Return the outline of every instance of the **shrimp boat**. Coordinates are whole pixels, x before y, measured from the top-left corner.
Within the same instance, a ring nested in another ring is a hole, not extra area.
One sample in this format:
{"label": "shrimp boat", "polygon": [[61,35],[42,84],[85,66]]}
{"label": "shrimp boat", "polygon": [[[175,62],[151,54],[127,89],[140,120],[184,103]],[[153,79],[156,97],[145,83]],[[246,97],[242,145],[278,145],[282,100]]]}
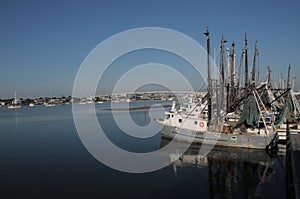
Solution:
{"label": "shrimp boat", "polygon": [[299,134],[300,130],[300,106],[298,101],[296,97],[299,93],[294,91],[295,87],[295,75],[293,79],[292,86],[290,86],[290,74],[291,67],[289,64],[288,71],[287,84],[285,88],[283,84],[284,80],[281,72],[281,84],[280,88],[276,86],[273,88],[273,92],[274,93],[270,92],[270,97],[272,100],[272,108],[276,114],[276,118],[275,125],[277,127],[279,138],[279,140],[284,142],[287,141],[287,137],[288,135],[287,130],[291,134]]}
{"label": "shrimp boat", "polygon": [[[271,149],[277,144],[277,132],[275,127],[272,122],[274,117],[273,113],[263,112],[259,112],[259,119],[256,125],[251,126],[252,124],[247,122],[246,114],[252,109],[250,104],[253,104],[254,98],[250,97],[247,101],[248,105],[245,105],[245,110],[240,118],[235,123],[231,122],[232,118],[227,117],[227,122],[217,125],[209,125],[208,121],[205,117],[206,113],[201,111],[201,106],[195,108],[193,112],[188,114],[183,112],[182,109],[176,110],[174,103],[170,111],[164,113],[167,115],[166,119],[158,119],[156,120],[164,126],[161,131],[162,137],[170,138],[182,141],[191,141],[195,143],[201,143],[205,142],[221,146],[249,148],[266,149]],[[252,113],[250,117],[253,117]],[[257,117],[257,113],[254,117]],[[192,115],[194,116],[187,116]]]}
{"label": "shrimp boat", "polygon": [[[274,125],[275,117],[273,113],[264,101],[263,97],[268,90],[265,82],[258,85],[248,80],[248,76],[245,77],[245,87],[242,93],[238,91],[237,87],[233,81],[228,81],[227,89],[225,89],[224,71],[221,65],[221,75],[220,82],[212,81],[209,70],[209,60],[208,63],[208,91],[205,97],[201,99],[192,99],[187,103],[176,109],[176,102],[174,102],[170,110],[165,113],[166,117],[157,119],[157,122],[163,125],[161,132],[162,137],[183,141],[198,143],[204,143],[219,146],[248,148],[265,149],[269,150],[275,148],[278,140],[277,130]],[[228,77],[232,77],[233,69],[235,61],[230,59],[228,69],[229,72]],[[208,28],[205,34],[207,39],[208,53],[208,61],[209,59],[209,35]],[[229,58],[234,60],[234,45],[233,43]],[[221,53],[224,44],[224,40],[222,37],[221,48]],[[248,71],[247,61],[245,63],[246,67],[245,71]]]}

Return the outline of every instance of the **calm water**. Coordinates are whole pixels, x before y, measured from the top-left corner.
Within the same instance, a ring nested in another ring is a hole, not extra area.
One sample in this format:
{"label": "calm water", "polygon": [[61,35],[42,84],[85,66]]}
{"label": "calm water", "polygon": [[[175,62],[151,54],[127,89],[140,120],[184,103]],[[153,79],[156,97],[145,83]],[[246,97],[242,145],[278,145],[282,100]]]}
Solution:
{"label": "calm water", "polygon": [[[29,107],[13,110],[5,108],[0,108],[0,182],[1,198],[173,198],[274,198],[285,198],[285,179],[283,166],[284,158],[279,156],[271,157],[263,151],[236,150],[230,150],[222,148],[215,148],[206,158],[196,162],[196,156],[199,149],[197,145],[191,147],[184,156],[169,166],[157,171],[143,174],[130,174],[114,170],[104,165],[91,156],[79,139],[72,117],[72,109],[70,104],[65,106],[47,107],[41,106]],[[99,110],[107,104],[96,104],[97,116],[107,135],[117,145],[130,151],[139,152],[152,151],[165,144],[166,140],[161,140],[159,134],[143,141],[127,136],[114,124],[111,112]],[[149,114],[143,110],[131,111],[131,118],[139,125],[143,126],[150,122]],[[144,102],[135,102],[135,106]],[[151,104],[155,102],[146,101]],[[121,111],[116,114],[123,114]]]}

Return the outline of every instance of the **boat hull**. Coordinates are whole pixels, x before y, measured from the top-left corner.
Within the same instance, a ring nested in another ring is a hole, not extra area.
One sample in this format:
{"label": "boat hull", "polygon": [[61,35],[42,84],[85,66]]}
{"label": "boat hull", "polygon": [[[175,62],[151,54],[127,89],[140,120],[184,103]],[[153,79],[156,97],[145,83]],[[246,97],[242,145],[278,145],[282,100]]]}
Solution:
{"label": "boat hull", "polygon": [[7,107],[10,109],[16,109],[21,108],[21,105],[11,105]]}
{"label": "boat hull", "polygon": [[161,131],[162,137],[174,139],[181,141],[186,141],[196,143],[204,143],[211,144],[219,146],[234,147],[248,148],[263,149],[270,149],[277,145],[278,137],[277,132],[274,132],[267,136],[263,136],[252,134],[247,133],[235,134],[231,134],[212,132],[206,131],[204,132],[185,129],[178,129],[180,128],[164,125]]}

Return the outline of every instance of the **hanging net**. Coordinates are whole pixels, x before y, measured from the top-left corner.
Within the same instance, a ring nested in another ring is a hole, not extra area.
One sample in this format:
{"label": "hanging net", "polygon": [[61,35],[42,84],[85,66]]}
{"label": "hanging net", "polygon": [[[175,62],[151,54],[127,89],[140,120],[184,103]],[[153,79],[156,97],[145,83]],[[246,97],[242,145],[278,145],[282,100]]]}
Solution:
{"label": "hanging net", "polygon": [[278,118],[277,117],[274,123],[275,126],[278,127],[279,127],[281,123],[282,124],[294,109],[294,108],[292,100],[291,95],[289,94],[286,99],[285,102],[284,106]]}
{"label": "hanging net", "polygon": [[256,100],[254,96],[250,96],[245,102],[243,105],[243,109],[241,115],[239,119],[233,127],[234,128],[244,125],[245,128],[255,128],[258,126],[259,114],[259,109],[257,106]]}

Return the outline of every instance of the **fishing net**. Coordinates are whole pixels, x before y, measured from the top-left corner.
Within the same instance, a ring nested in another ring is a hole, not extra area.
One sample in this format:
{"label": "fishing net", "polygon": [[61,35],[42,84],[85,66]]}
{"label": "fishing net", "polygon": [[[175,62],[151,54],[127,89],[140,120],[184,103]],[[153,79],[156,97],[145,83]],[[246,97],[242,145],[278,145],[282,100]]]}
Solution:
{"label": "fishing net", "polygon": [[282,124],[289,115],[294,109],[294,108],[291,95],[289,94],[286,99],[285,102],[284,106],[278,118],[277,117],[274,123],[275,126],[278,127],[279,127],[281,123]]}
{"label": "fishing net", "polygon": [[233,127],[234,128],[238,127],[239,126],[244,125],[245,128],[255,128],[258,126],[259,114],[259,109],[257,106],[256,100],[254,96],[249,96],[251,97],[248,97],[243,106],[243,109],[239,119]]}

